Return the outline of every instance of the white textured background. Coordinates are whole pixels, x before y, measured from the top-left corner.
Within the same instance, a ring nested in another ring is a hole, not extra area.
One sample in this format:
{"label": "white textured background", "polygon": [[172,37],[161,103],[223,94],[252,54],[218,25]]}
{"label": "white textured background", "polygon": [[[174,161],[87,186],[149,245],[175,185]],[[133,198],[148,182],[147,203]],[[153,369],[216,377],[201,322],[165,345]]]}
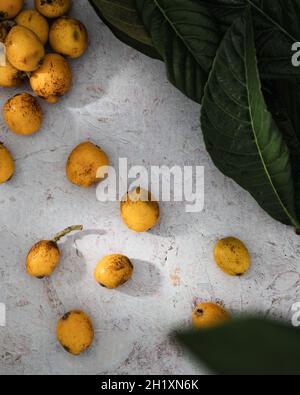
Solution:
{"label": "white textured background", "polygon": [[[0,187],[0,301],[7,304],[7,327],[0,329],[0,374],[159,374],[189,374],[204,371],[168,341],[168,333],[175,327],[189,324],[192,307],[197,299],[218,301],[234,312],[263,311],[267,315],[290,317],[292,304],[300,300],[299,290],[300,276],[299,262],[300,240],[291,229],[274,222],[257,205],[250,196],[216,170],[205,150],[199,123],[199,106],[189,101],[167,82],[163,64],[147,58],[119,42],[99,20],[86,0],[77,0],[71,14],[82,20],[88,27],[91,43],[87,55],[72,63],[74,74],[74,90],[56,106],[43,105],[45,120],[42,131],[33,137],[23,138],[9,132],[1,119],[0,137],[16,158],[16,174],[12,181]],[[101,204],[96,200],[95,189],[81,190],[68,183],[65,176],[65,165],[68,154],[78,143],[89,138],[102,146],[116,166],[120,157],[128,157],[130,165],[205,165],[205,212],[186,215],[183,204],[162,204],[162,222],[152,233],[137,235],[129,231],[120,220],[118,203]],[[68,237],[61,246],[63,257],[61,265],[51,279],[42,281],[31,279],[25,273],[24,265],[28,250],[37,240],[50,238],[67,225],[82,223],[86,230],[82,234]],[[96,338],[93,348],[79,358],[70,357],[57,343],[55,336],[56,323],[61,314],[73,308],[85,310],[94,319]],[[245,241],[251,252],[253,264],[250,273],[241,279],[224,276],[214,264],[212,254],[216,239],[233,234]],[[115,292],[102,289],[93,281],[92,274],[96,263],[105,254],[121,252],[132,259],[136,269],[133,280]],[[1,89],[1,105],[15,92]]]}

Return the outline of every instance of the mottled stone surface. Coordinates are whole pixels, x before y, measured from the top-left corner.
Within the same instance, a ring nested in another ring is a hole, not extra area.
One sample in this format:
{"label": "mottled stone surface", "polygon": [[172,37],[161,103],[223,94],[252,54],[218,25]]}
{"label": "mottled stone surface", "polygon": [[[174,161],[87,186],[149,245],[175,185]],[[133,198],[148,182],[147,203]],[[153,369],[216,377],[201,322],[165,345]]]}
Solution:
{"label": "mottled stone surface", "polygon": [[[0,121],[0,138],[11,150],[16,160],[16,174],[11,182],[0,187],[0,301],[7,304],[7,326],[0,329],[0,374],[118,374],[195,373],[204,372],[167,339],[172,328],[189,325],[191,310],[197,300],[219,301],[234,312],[261,311],[268,315],[290,317],[292,304],[300,300],[299,290],[300,272],[299,266],[300,240],[291,229],[274,222],[257,205],[248,194],[222,175],[213,165],[206,152],[200,130],[199,106],[189,101],[167,82],[163,64],[149,59],[118,42],[96,16],[86,0],[77,0],[72,12],[87,25],[92,43],[86,56],[72,63],[74,74],[74,89],[56,106],[42,104],[45,114],[43,130],[34,137],[24,138],[13,135]],[[66,157],[75,145],[89,138],[102,146],[110,156],[113,164],[117,165],[119,157],[127,157],[131,165],[205,165],[205,210],[198,214],[186,214],[182,203],[162,204],[162,220],[160,226],[148,234],[137,235],[129,231],[121,222],[118,203],[97,203],[95,189],[81,190],[68,183],[65,176]],[[50,280],[38,281],[28,277],[23,267],[29,247],[41,238],[48,238],[66,226],[82,222],[86,231],[68,237],[61,245],[63,256],[61,266]],[[96,339],[93,349],[76,359],[66,354],[56,342],[55,329],[57,320],[64,312],[76,308],[85,310],[94,319]],[[230,235],[241,237],[249,247],[253,260],[252,270],[243,278],[230,278],[221,273],[213,262],[212,251],[217,238]],[[102,289],[93,281],[92,274],[96,263],[105,254],[120,252],[132,258],[136,271],[133,280],[115,292]],[[1,104],[15,92],[1,89]]]}

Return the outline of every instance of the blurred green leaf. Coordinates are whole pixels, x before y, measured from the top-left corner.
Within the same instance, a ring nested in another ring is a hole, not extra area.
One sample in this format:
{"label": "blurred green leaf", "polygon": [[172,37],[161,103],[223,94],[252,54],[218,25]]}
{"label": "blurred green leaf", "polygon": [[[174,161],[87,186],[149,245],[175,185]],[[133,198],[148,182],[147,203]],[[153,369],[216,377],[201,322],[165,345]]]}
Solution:
{"label": "blurred green leaf", "polygon": [[280,322],[257,318],[245,318],[234,320],[226,325],[203,331],[191,331],[176,334],[177,340],[188,349],[213,372],[223,375],[296,375],[300,374],[300,330]]}

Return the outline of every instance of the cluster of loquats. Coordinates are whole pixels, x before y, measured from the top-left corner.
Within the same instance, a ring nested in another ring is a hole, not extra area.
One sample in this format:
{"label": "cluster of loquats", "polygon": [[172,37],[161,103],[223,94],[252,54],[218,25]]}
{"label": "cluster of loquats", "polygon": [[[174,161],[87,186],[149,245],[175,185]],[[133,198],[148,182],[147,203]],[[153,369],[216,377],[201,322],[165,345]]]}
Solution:
{"label": "cluster of loquats", "polygon": [[[94,338],[94,333],[92,321],[86,313],[78,310],[74,310],[64,315],[59,321],[57,327],[57,339],[65,350],[74,356],[78,356],[92,345]],[[58,241],[70,232],[83,230],[83,226],[72,226],[59,233],[52,240],[40,241],[29,251],[26,263],[26,268],[29,275],[40,279],[51,276],[59,264],[61,255],[58,245]],[[231,276],[242,276],[250,269],[250,255],[245,245],[238,239],[230,237],[218,241],[214,249],[215,261],[221,271]],[[134,266],[128,257],[120,254],[114,254],[103,257],[97,264],[94,271],[94,279],[101,286],[107,289],[116,289],[131,279],[134,272]],[[123,217],[125,224],[134,224],[131,228],[135,227],[135,231],[140,232],[148,230],[150,223],[155,227],[155,223],[150,222],[159,215],[159,207],[155,205],[155,210],[144,208],[145,201],[141,201],[138,197],[142,195],[145,199],[145,192],[138,188],[127,195],[127,201],[130,206],[129,217]],[[192,326],[198,330],[204,330],[225,324],[231,320],[231,315],[223,306],[209,302],[205,302],[196,305],[192,313]],[[150,216],[152,220],[144,225],[145,220]],[[121,214],[124,203],[121,203]],[[142,202],[143,209],[139,209]]]}
{"label": "cluster of loquats", "polygon": [[[89,188],[103,180],[106,176],[105,170],[109,164],[109,158],[102,149],[91,142],[87,141],[82,143],[71,152],[66,165],[66,174],[69,181],[78,187]],[[159,204],[153,200],[150,193],[140,188],[136,188],[135,190],[127,193],[122,200],[120,209],[121,217],[129,229],[139,233],[149,231],[158,223],[160,216]],[[84,312],[76,310],[68,313],[59,320],[57,327],[57,339],[65,350],[75,356],[79,355],[92,345],[94,334],[92,321]],[[59,265],[61,256],[58,243],[61,238],[74,231],[80,231],[84,228],[80,225],[70,227],[59,233],[50,240],[41,240],[32,247],[27,256],[26,263],[26,272],[32,277],[40,279],[51,276]],[[97,264],[94,271],[94,279],[101,286],[108,289],[116,289],[131,279],[135,268],[129,258],[121,254],[112,254],[102,258]]]}
{"label": "cluster of loquats", "polygon": [[[70,90],[72,82],[72,73],[67,58],[77,58],[83,55],[88,45],[87,31],[80,21],[64,16],[71,9],[71,0],[35,0],[35,10],[23,10],[24,0],[0,0],[0,40],[6,47],[6,64],[0,67],[0,87],[18,87],[28,78],[35,96],[28,93],[21,93],[13,97],[5,103],[3,110],[4,119],[9,129],[19,135],[31,135],[41,129],[43,113],[36,96],[53,105]],[[109,158],[102,149],[90,141],[85,141],[77,146],[70,154],[66,164],[66,176],[71,183],[82,188],[89,188],[102,181],[107,175],[106,169],[109,165]],[[140,188],[135,188],[123,197],[120,207],[120,214],[125,225],[131,230],[139,233],[146,232],[155,227],[160,218],[160,207],[150,193]],[[93,324],[88,315],[81,311],[75,310],[64,315],[57,324],[57,339],[65,350],[75,356],[79,355],[92,345],[94,337]],[[41,240],[30,249],[26,261],[26,270],[29,276],[41,279],[52,275],[60,263],[61,253],[58,244],[61,238],[74,231],[81,231],[83,227],[79,225],[67,228],[49,240]],[[215,260],[219,268],[225,273],[231,276],[243,276],[250,268],[250,255],[244,244],[238,239],[231,237],[218,241],[215,247]],[[100,285],[108,289],[115,289],[130,280],[134,272],[134,266],[128,257],[120,254],[104,256],[97,264],[94,271],[94,279]],[[212,303],[197,304],[192,314],[192,323],[195,328],[202,330],[225,323],[230,320],[230,315],[222,306]],[[4,145],[0,142],[0,184],[5,183],[12,178],[15,170],[14,161],[10,153]],[[46,54],[45,46],[48,42],[54,53]],[[53,21],[50,28],[47,18]]]}
{"label": "cluster of loquats", "polygon": [[[43,113],[37,97],[51,104],[55,103],[70,90],[72,82],[72,72],[67,58],[77,58],[83,55],[87,47],[88,41],[87,31],[80,21],[64,16],[71,7],[71,0],[35,0],[35,10],[22,10],[24,1],[8,0],[0,0],[0,38],[6,49],[6,64],[0,67],[0,86],[5,88],[21,86],[25,79],[28,79],[35,96],[24,92],[13,97],[4,104],[3,117],[9,129],[16,134],[25,136],[31,135],[39,131],[42,125]],[[109,158],[101,148],[89,141],[85,141],[77,146],[71,153],[66,164],[66,175],[68,180],[78,187],[89,188],[106,178],[105,170],[109,164]],[[57,338],[66,351],[74,355],[79,355],[91,345],[94,337],[92,320],[83,312],[75,310],[64,315],[57,325]],[[61,238],[74,231],[80,231],[84,228],[80,225],[67,228],[49,240],[41,240],[30,249],[26,261],[26,271],[29,276],[39,279],[51,276],[60,264],[61,254],[58,244]],[[142,201],[142,197],[149,193],[138,189],[125,195],[121,205],[122,218],[129,228],[137,232],[145,232],[155,226],[159,218],[159,208],[158,203]],[[108,289],[115,289],[129,280],[133,276],[134,267],[128,258],[120,254],[113,254],[100,260],[95,269],[94,276],[97,283]],[[0,183],[5,183],[13,177],[15,168],[12,156],[5,146],[0,143]],[[46,54],[45,45],[49,42],[54,53]],[[54,20],[50,28],[47,18]]]}
{"label": "cluster of loquats", "polygon": [[[38,99],[39,98],[50,104],[54,104],[72,88],[72,71],[68,59],[80,58],[85,52],[88,46],[88,34],[84,25],[79,21],[67,16],[72,4],[71,0],[53,0],[49,1],[35,0],[35,9],[23,9],[25,0],[0,0],[0,45],[5,54],[5,62],[0,64],[0,88],[13,88],[20,87],[27,79],[34,94],[22,92],[8,100],[3,107],[3,117],[8,129],[18,135],[27,136],[38,132],[41,128],[43,120],[43,112]],[[0,173],[0,183],[5,183],[11,179],[14,173],[14,166],[10,163],[14,160],[8,149],[1,142]],[[52,53],[47,53],[45,47],[49,43]]]}
{"label": "cluster of loquats", "polygon": [[[71,183],[81,188],[90,188],[105,179],[109,158],[101,148],[89,141],[85,141],[77,146],[70,154],[66,164],[66,176]],[[139,233],[149,231],[158,223],[160,216],[159,202],[153,201],[150,193],[140,188],[136,189],[127,193],[122,200],[120,210],[121,217],[129,229]],[[81,311],[75,310],[64,315],[59,321],[57,327],[57,339],[65,350],[73,355],[78,356],[92,345],[94,337],[93,324],[87,314]],[[84,228],[80,225],[71,226],[59,233],[50,240],[42,240],[36,243],[29,251],[26,261],[26,272],[32,277],[40,279],[51,276],[59,265],[61,256],[58,244],[61,238],[74,231],[80,231]],[[128,257],[120,254],[114,254],[103,257],[97,264],[94,271],[94,279],[101,286],[108,289],[116,289],[131,279],[134,271],[134,266]]]}

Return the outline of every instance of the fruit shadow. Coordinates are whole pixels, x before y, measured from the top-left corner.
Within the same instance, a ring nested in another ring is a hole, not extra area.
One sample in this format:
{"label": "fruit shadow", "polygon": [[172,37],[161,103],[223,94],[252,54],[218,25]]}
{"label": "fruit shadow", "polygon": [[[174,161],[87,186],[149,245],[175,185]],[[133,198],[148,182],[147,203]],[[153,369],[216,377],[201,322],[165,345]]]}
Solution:
{"label": "fruit shadow", "polygon": [[85,237],[92,236],[104,236],[107,232],[103,230],[85,230],[76,234],[68,236],[65,239],[61,244],[60,242],[60,247],[62,254],[62,265],[61,276],[68,275],[68,283],[73,284],[80,282],[85,275],[87,271],[87,263],[82,252],[77,244],[79,240],[83,240]]}
{"label": "fruit shadow", "polygon": [[158,293],[161,287],[162,283],[162,278],[161,273],[156,266],[152,263],[143,260],[137,259],[130,259],[134,267],[134,272],[131,280],[119,288],[119,292],[135,297],[139,297],[152,296]]}
{"label": "fruit shadow", "polygon": [[[187,230],[191,224],[191,214],[185,212],[186,204],[182,202],[160,202],[160,219],[157,225],[148,232],[152,235],[157,236],[164,238],[171,238],[179,236],[183,236],[187,234]],[[195,213],[193,216],[193,221],[201,218],[202,213]]]}

